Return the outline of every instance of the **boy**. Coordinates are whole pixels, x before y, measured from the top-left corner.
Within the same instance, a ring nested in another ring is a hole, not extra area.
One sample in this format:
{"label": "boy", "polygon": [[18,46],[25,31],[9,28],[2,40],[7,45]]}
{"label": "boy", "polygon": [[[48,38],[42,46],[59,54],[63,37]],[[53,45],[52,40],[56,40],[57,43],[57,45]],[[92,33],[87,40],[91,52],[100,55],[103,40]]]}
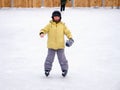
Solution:
{"label": "boy", "polygon": [[48,50],[48,54],[45,61],[44,67],[45,71],[45,75],[48,76],[52,68],[52,64],[54,60],[55,54],[56,52],[58,57],[58,58],[61,68],[62,72],[62,76],[65,77],[67,75],[68,69],[68,62],[65,56],[64,51],[65,46],[64,35],[66,35],[69,40],[70,41],[66,43],[66,46],[69,46],[67,47],[71,46],[74,41],[73,41],[71,33],[67,28],[63,22],[61,22],[61,13],[58,11],[54,11],[52,14],[52,19],[48,25],[40,31],[40,37],[43,38],[46,33],[48,36],[47,44]]}

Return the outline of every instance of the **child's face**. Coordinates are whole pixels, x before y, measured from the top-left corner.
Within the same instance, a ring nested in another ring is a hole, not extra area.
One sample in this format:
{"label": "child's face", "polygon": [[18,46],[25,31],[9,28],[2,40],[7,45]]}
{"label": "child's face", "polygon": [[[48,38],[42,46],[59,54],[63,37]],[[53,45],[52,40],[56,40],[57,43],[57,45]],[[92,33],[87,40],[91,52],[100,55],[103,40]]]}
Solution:
{"label": "child's face", "polygon": [[57,16],[52,17],[54,18],[54,21],[59,21],[61,19],[59,18],[61,17]]}

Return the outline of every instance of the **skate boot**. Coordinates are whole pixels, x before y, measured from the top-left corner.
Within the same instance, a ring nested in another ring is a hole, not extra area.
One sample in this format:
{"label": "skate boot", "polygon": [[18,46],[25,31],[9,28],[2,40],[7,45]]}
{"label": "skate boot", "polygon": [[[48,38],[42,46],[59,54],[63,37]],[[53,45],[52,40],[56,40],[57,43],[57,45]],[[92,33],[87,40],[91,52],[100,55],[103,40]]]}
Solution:
{"label": "skate boot", "polygon": [[50,71],[49,70],[45,70],[45,72],[46,78],[48,76]]}
{"label": "skate boot", "polygon": [[62,76],[65,77],[67,74],[67,70],[63,70],[62,72]]}

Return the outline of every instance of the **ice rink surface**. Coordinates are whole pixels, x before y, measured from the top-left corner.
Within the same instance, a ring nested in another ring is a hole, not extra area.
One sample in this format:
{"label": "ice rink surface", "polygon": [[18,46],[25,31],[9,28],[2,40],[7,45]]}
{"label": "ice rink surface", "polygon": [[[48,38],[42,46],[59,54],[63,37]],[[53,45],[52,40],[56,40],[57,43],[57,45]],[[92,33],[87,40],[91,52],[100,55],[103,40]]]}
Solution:
{"label": "ice rink surface", "polygon": [[47,53],[47,35],[43,38],[39,38],[39,32],[51,19],[51,15],[54,10],[59,10],[59,8],[36,8],[32,9],[32,8],[28,9],[20,8],[1,8],[0,11],[0,90],[120,90],[120,9],[100,8],[66,8],[66,12],[62,12],[62,20],[67,26],[71,31],[75,42],[72,47],[65,47],[65,53],[69,63],[69,71],[67,77],[63,78],[61,75],[61,71],[58,62],[57,57],[55,57],[52,70],[49,77],[46,78],[44,74],[44,63]]}

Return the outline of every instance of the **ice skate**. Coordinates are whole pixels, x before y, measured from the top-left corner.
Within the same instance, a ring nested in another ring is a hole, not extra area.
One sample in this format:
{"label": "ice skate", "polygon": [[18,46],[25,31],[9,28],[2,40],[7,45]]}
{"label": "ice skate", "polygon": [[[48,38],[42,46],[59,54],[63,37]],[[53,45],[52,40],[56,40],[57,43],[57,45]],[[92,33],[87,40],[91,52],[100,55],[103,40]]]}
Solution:
{"label": "ice skate", "polygon": [[65,77],[67,74],[67,70],[63,70],[62,72],[62,76]]}
{"label": "ice skate", "polygon": [[45,74],[47,78],[48,76],[50,71],[49,70],[45,70]]}

